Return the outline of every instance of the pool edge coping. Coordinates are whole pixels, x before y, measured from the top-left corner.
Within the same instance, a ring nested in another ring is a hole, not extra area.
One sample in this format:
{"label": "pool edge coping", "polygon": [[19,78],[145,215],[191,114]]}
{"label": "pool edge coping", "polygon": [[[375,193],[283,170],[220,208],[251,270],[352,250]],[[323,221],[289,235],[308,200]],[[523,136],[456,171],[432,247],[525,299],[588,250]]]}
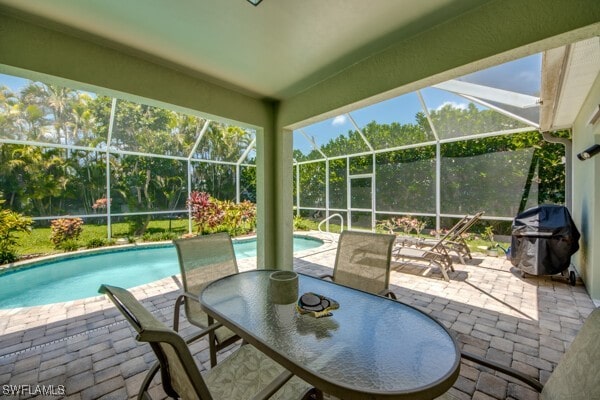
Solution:
{"label": "pool edge coping", "polygon": [[[167,241],[146,242],[138,243],[131,243],[120,245],[104,246],[91,249],[84,249],[66,253],[57,253],[11,263],[0,266],[0,276],[31,268],[42,266],[45,264],[54,262],[58,260],[66,260],[99,254],[112,251],[116,252],[133,250],[139,248],[154,248],[167,247],[173,245],[173,240]],[[309,233],[299,234],[294,233],[293,236],[316,241],[322,241],[321,245],[315,248],[319,248],[327,244],[325,240]],[[243,242],[257,239],[257,235],[248,235],[248,236],[232,238],[232,242]],[[301,253],[312,249],[298,251]]]}

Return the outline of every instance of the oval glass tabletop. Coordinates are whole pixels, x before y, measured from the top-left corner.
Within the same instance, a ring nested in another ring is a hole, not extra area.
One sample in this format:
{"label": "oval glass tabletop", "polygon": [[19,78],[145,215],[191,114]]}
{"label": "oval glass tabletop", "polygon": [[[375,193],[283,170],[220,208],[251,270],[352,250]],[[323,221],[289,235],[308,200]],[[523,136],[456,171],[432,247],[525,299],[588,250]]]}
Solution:
{"label": "oval glass tabletop", "polygon": [[459,374],[460,354],[455,341],[444,327],[427,315],[414,308],[399,302],[305,275],[299,274],[299,295],[310,292],[326,296],[339,303],[339,309],[333,310],[331,316],[319,318],[297,312],[295,303],[280,305],[269,300],[269,274],[274,271],[254,270],[227,277],[213,282],[204,289],[200,296],[201,305],[208,313],[293,372],[327,393],[346,398],[360,398],[366,395],[372,398],[433,398],[449,389]]}

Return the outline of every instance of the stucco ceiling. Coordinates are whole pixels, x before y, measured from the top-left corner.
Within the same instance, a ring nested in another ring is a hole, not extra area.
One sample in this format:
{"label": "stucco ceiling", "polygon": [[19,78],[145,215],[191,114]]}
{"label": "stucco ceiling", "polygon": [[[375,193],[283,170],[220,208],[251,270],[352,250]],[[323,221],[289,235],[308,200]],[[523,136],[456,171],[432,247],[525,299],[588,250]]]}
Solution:
{"label": "stucco ceiling", "polygon": [[131,53],[260,98],[283,99],[297,94],[319,82],[405,38],[414,36],[484,4],[484,0],[266,0],[256,7],[243,0],[180,0],[176,1],[156,0],[0,0],[0,7],[25,19],[34,19],[47,25],[115,47],[124,48]]}

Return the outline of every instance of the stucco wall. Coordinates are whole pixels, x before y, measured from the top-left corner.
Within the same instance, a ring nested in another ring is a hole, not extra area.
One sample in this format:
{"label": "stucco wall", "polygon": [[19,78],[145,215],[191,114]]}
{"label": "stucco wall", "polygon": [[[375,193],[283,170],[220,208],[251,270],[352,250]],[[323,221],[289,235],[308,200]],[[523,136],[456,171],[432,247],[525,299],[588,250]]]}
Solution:
{"label": "stucco wall", "polygon": [[573,181],[574,199],[572,212],[574,220],[581,233],[580,249],[573,257],[573,261],[589,293],[594,300],[596,304],[600,306],[600,154],[585,161],[581,161],[574,156],[594,144],[600,144],[600,122],[593,125],[588,124],[594,109],[597,109],[600,102],[600,76],[596,81],[577,118],[573,128],[573,144],[574,158],[573,173],[574,177]]}

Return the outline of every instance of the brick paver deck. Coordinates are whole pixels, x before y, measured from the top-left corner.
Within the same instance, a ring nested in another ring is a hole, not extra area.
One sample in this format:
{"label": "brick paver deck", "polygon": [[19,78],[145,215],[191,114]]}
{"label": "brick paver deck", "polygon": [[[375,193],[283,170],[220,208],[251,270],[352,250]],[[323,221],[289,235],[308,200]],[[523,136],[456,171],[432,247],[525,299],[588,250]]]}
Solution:
{"label": "brick paver deck", "polygon": [[[437,318],[454,333],[461,347],[472,352],[511,366],[545,382],[586,318],[595,307],[581,283],[573,287],[562,281],[544,277],[523,278],[504,258],[490,258],[475,254],[466,265],[455,263],[456,272],[450,272],[450,282],[445,282],[439,271],[419,265],[395,266],[391,279],[391,288],[402,302],[412,305]],[[133,331],[107,299],[98,297],[49,305],[0,311],[0,397],[12,398],[123,399],[135,397],[146,372],[156,360],[149,346],[135,342]],[[467,399],[538,399],[538,394],[514,379],[466,361],[461,364],[461,374],[451,391],[457,397]],[[172,324],[173,305],[179,289],[177,277],[169,277],[131,290],[157,316],[167,324]],[[335,256],[335,246],[329,243],[320,248],[296,254],[294,265],[297,271],[316,275],[331,272]],[[190,346],[201,369],[209,368],[208,343],[203,339]],[[54,389],[54,396],[21,394],[10,397],[8,385],[26,385],[31,392],[43,387]],[[156,377],[151,392],[154,398],[166,398]],[[255,268],[255,259],[240,260],[240,270]],[[181,335],[189,335],[196,329],[184,323]],[[226,358],[230,349],[219,355]],[[66,392],[65,396],[59,395],[62,387]]]}

